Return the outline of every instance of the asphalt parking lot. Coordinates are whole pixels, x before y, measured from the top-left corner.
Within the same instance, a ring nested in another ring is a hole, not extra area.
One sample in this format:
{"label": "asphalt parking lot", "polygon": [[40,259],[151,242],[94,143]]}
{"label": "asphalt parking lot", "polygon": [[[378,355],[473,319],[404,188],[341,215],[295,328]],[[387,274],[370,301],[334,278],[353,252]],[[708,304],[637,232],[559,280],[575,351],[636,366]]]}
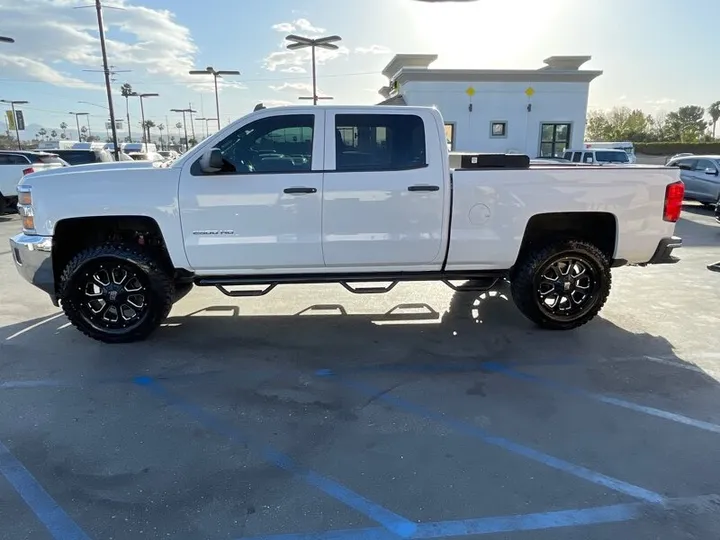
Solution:
{"label": "asphalt parking lot", "polygon": [[720,226],[700,206],[688,205],[677,231],[685,240],[679,265],[616,269],[612,295],[601,317],[581,329],[561,334],[537,330],[518,313],[502,289],[490,294],[455,293],[441,284],[400,284],[388,295],[352,295],[339,286],[282,286],[263,298],[231,299],[212,289],[196,289],[176,306],[166,324],[148,342],[119,346],[97,344],[76,332],[46,297],[18,277],[5,240],[19,229],[18,216],[0,216],[0,539],[232,539],[282,536],[283,540],[481,537],[509,539],[717,539],[720,527],[720,274],[707,271],[705,265],[720,260]]}

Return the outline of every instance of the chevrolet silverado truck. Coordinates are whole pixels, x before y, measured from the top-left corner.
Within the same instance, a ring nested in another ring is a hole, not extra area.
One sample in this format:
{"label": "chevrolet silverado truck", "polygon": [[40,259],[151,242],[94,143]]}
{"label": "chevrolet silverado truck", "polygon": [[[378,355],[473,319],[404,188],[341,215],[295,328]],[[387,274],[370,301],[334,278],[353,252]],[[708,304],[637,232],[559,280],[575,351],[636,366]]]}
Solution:
{"label": "chevrolet silverado truck", "polygon": [[50,295],[75,327],[91,338],[110,343],[138,341],[150,335],[165,319],[174,303],[194,286],[215,286],[228,296],[260,296],[280,284],[338,283],[355,293],[387,292],[396,282],[440,280],[455,288],[488,289],[501,279],[509,281],[514,302],[526,317],[546,329],[571,329],[590,321],[602,309],[611,288],[611,267],[677,262],[671,253],[682,241],[673,234],[685,190],[676,170],[663,167],[567,167],[555,164],[530,166],[527,155],[464,155],[460,168],[450,169],[442,116],[433,108],[399,107],[310,107],[264,108],[234,122],[164,168],[68,168],[26,175],[17,188],[23,232],[11,239],[12,253],[20,275]]}

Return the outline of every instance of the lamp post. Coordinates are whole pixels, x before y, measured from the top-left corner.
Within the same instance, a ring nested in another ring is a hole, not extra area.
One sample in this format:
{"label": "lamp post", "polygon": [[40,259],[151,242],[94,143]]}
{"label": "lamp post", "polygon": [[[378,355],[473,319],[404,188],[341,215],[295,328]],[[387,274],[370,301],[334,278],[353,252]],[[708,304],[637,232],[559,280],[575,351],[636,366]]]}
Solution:
{"label": "lamp post", "polygon": [[147,145],[149,137],[149,129],[146,130],[146,126],[144,113],[143,98],[156,97],[160,95],[157,93],[140,93],[134,92],[129,95],[139,97],[141,108],[142,127],[143,133],[143,141],[145,144],[145,150],[147,150]]}
{"label": "lamp post", "polygon": [[186,152],[189,148],[189,144],[187,132],[186,113],[191,113],[197,112],[189,107],[184,109],[171,109],[171,112],[177,112],[182,113],[183,117],[183,129],[184,129]]}
{"label": "lamp post", "polygon": [[318,99],[333,99],[330,97],[319,97],[317,94],[316,69],[316,48],[320,48],[328,50],[336,50],[339,48],[335,43],[342,40],[341,36],[335,35],[313,39],[295,35],[288,35],[285,39],[291,43],[287,47],[288,50],[297,50],[305,48],[311,48],[312,78],[312,83],[313,93],[312,97],[302,97],[298,99],[313,99],[313,105],[317,105]]}
{"label": "lamp post", "polygon": [[209,131],[208,122],[219,120],[216,118],[200,118],[196,117],[195,120],[200,121],[204,121],[205,123],[205,130],[204,135],[206,139],[209,135]]}
{"label": "lamp post", "polygon": [[4,36],[0,36],[0,42],[5,43],[14,43],[15,41],[13,38]]}
{"label": "lamp post", "polygon": [[15,105],[26,104],[30,102],[23,100],[6,100],[2,99],[0,102],[7,103],[11,105],[13,119],[15,126],[16,135],[17,139],[18,149],[22,150],[21,142],[19,134],[19,128],[17,120],[17,117],[15,109]]}
{"label": "lamp post", "polygon": [[216,111],[218,126],[218,130],[220,130],[220,115],[218,91],[218,84],[217,79],[220,77],[230,75],[240,75],[240,72],[236,70],[215,70],[212,66],[208,66],[205,70],[193,70],[189,71],[189,74],[194,75],[206,75],[211,74],[214,78],[214,84],[216,107]]}
{"label": "lamp post", "polygon": [[81,134],[79,122],[79,116],[89,116],[89,113],[85,112],[69,112],[69,114],[74,115],[75,115],[77,131],[78,135],[78,140],[82,139],[81,138]]}

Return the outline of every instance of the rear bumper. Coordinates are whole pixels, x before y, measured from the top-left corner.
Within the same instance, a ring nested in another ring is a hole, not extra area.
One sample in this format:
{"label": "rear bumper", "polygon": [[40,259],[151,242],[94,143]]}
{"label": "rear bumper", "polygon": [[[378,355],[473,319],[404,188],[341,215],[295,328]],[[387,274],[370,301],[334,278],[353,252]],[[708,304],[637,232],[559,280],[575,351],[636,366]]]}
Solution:
{"label": "rear bumper", "polygon": [[20,234],[10,239],[10,245],[15,265],[20,275],[27,281],[50,295],[54,302],[56,302],[56,296],[55,283],[52,260],[52,237],[34,236]]}
{"label": "rear bumper", "polygon": [[682,247],[682,239],[678,235],[661,239],[655,252],[650,260],[645,264],[673,264],[679,262],[679,258],[672,255],[674,249]]}

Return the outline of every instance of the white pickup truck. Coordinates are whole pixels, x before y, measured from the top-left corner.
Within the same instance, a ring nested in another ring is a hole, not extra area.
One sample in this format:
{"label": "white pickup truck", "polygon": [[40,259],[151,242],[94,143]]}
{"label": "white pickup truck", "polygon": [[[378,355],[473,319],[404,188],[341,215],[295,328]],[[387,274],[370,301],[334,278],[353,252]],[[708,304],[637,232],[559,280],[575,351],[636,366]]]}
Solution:
{"label": "white pickup truck", "polygon": [[[682,243],[673,233],[681,211],[684,187],[675,170],[661,167],[530,166],[527,156],[491,155],[464,156],[463,168],[450,170],[442,116],[435,109],[410,107],[312,107],[264,108],[238,120],[164,168],[61,169],[27,175],[18,187],[23,233],[10,240],[18,272],[61,304],[71,323],[88,336],[109,343],[143,340],[162,323],[174,302],[195,286],[215,286],[230,296],[263,295],[278,284],[339,283],[356,292],[383,292],[399,281],[466,281],[475,289],[487,289],[502,278],[510,281],[514,302],[527,317],[545,329],[570,329],[586,323],[600,311],[610,291],[612,266],[677,262],[670,252]],[[235,285],[256,286],[255,290],[229,290]],[[371,287],[355,288],[358,283],[375,283]]]}

